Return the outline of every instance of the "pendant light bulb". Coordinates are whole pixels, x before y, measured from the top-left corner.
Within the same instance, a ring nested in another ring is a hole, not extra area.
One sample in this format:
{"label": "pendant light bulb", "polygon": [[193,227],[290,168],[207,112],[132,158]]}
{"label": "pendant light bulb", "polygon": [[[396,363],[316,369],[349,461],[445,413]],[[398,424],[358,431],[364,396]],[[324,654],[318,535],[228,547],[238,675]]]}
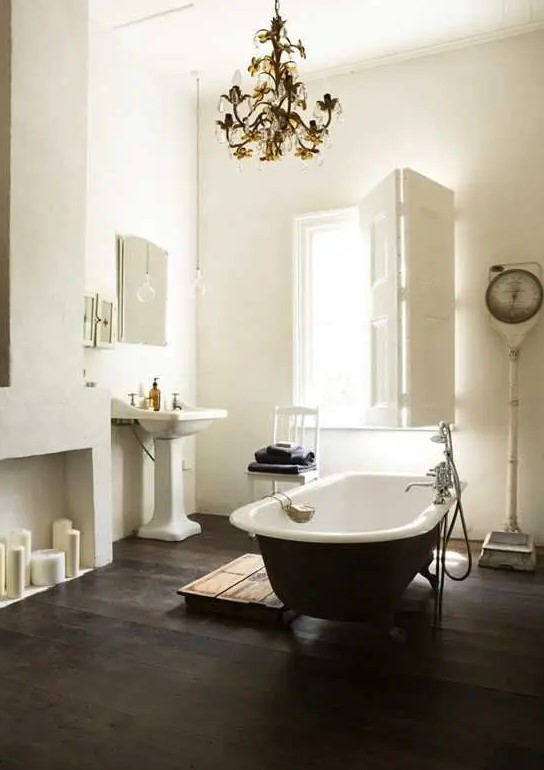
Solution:
{"label": "pendant light bulb", "polygon": [[144,281],[137,290],[136,295],[139,302],[146,304],[153,302],[155,298],[156,293],[150,282],[149,261],[149,243],[146,246],[146,269]]}
{"label": "pendant light bulb", "polygon": [[137,299],[142,303],[147,304],[153,302],[155,298],[155,289],[151,286],[149,273],[146,273],[144,281],[137,291]]}
{"label": "pendant light bulb", "polygon": [[206,287],[202,275],[201,268],[197,267],[196,271],[195,278],[192,284],[192,293],[193,297],[198,298],[203,297],[206,292]]}

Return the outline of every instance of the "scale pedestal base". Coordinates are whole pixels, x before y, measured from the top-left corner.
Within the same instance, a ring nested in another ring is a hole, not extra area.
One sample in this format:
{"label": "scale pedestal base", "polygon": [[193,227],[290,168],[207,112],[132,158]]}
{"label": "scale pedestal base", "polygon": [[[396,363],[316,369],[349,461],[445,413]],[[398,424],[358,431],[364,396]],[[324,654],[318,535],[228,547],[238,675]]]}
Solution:
{"label": "scale pedestal base", "polygon": [[489,532],[485,539],[479,559],[479,567],[534,572],[536,567],[536,552],[533,537],[527,534],[502,531]]}

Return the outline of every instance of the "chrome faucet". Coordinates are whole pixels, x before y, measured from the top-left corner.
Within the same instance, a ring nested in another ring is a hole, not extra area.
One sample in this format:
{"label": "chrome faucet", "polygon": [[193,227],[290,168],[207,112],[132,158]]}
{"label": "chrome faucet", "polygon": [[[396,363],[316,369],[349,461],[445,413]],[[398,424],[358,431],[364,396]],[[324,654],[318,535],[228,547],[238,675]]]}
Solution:
{"label": "chrome faucet", "polygon": [[438,505],[444,504],[451,496],[451,489],[453,486],[453,479],[451,469],[447,461],[443,461],[429,471],[426,475],[434,478],[433,482],[411,482],[406,486],[405,491],[407,492],[414,487],[432,487],[435,491],[433,500],[433,504]]}
{"label": "chrome faucet", "polygon": [[182,410],[184,405],[183,406],[183,402],[180,402],[178,396],[179,398],[179,394],[178,392],[174,392],[173,394],[172,392],[172,410]]}
{"label": "chrome faucet", "polygon": [[412,488],[417,487],[434,487],[434,482],[411,482],[406,486],[405,491],[406,492],[410,491]]}

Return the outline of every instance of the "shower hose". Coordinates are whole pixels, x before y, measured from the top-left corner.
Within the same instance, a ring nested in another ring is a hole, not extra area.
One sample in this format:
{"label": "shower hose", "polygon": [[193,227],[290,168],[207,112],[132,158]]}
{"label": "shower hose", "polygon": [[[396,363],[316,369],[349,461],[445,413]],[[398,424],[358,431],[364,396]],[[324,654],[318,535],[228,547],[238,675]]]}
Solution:
{"label": "shower hose", "polygon": [[[434,441],[445,444],[444,453],[448,464],[451,470],[456,498],[456,503],[454,513],[445,537],[443,559],[443,568],[445,573],[451,580],[459,582],[464,581],[470,574],[472,567],[472,556],[462,501],[462,489],[460,480],[454,458],[451,434],[451,429],[447,423],[441,422],[439,426],[439,435],[433,438]],[[467,566],[465,571],[458,575],[451,573],[446,564],[445,559],[445,552],[452,536],[453,531],[458,520],[460,521],[467,552]]]}

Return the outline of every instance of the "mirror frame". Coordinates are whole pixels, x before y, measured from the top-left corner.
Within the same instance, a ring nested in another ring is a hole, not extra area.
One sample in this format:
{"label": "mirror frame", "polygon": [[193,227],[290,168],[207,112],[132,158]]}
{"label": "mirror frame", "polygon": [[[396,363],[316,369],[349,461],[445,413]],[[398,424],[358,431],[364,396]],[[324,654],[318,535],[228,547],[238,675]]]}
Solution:
{"label": "mirror frame", "polygon": [[[146,242],[161,252],[167,260],[168,256],[168,251],[145,239],[140,236],[136,236],[116,233],[116,325],[117,341],[126,344],[140,344],[158,347],[163,347],[168,344],[167,337],[167,308],[166,303],[164,309],[164,341],[160,343],[153,343],[145,341],[127,341],[125,338],[125,300],[124,296],[126,273],[126,257],[125,248],[127,239],[132,238],[138,239]],[[168,290],[167,286],[168,282],[168,268],[166,265],[166,294]]]}

